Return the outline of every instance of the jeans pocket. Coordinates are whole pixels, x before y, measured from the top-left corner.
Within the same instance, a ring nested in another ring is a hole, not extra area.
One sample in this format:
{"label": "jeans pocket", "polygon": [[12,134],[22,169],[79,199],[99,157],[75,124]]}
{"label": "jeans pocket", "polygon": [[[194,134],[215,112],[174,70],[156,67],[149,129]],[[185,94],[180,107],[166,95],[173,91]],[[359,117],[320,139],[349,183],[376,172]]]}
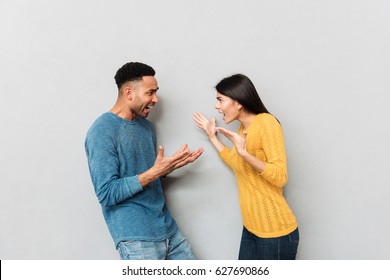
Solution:
{"label": "jeans pocket", "polygon": [[298,228],[292,232],[288,235],[290,243],[294,244],[298,244],[299,242],[299,232]]}
{"label": "jeans pocket", "polygon": [[128,259],[130,254],[130,249],[132,244],[136,242],[134,240],[130,240],[128,241],[123,241],[119,242],[118,247],[118,249],[117,249],[120,255],[121,259]]}
{"label": "jeans pocket", "polygon": [[135,242],[135,240],[125,240],[127,241],[122,241],[118,244],[121,245],[125,245],[123,246],[129,245]]}

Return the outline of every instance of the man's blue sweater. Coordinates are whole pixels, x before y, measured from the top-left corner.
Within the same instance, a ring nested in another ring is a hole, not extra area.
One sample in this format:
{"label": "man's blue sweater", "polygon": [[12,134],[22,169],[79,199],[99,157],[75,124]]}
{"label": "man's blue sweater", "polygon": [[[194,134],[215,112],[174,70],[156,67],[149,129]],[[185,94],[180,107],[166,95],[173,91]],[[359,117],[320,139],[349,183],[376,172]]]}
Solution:
{"label": "man's blue sweater", "polygon": [[101,205],[104,217],[116,246],[122,241],[134,240],[153,241],[160,241],[168,238],[177,231],[177,226],[165,204],[164,196],[160,179],[154,181],[142,189],[137,175],[144,172],[153,166],[156,158],[156,135],[152,124],[144,118],[138,117],[133,121],[126,120],[112,113],[108,112],[97,119],[88,131],[85,142],[85,148],[88,160],[90,173],[96,194]]}

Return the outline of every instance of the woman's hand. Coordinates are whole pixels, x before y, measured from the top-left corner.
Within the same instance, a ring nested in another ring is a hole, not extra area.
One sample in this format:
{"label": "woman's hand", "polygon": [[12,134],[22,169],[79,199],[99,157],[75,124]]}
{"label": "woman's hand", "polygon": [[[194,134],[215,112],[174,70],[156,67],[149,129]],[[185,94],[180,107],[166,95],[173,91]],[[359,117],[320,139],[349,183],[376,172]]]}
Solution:
{"label": "woman's hand", "polygon": [[216,130],[230,140],[234,145],[238,154],[242,157],[243,157],[247,154],[246,145],[246,132],[245,134],[244,132],[242,137],[237,134],[238,133],[233,132],[221,127],[217,127]]}
{"label": "woman's hand", "polygon": [[212,121],[210,121],[200,113],[199,112],[195,112],[194,114],[193,112],[193,119],[198,127],[204,130],[208,137],[210,139],[215,136],[216,132],[216,121],[214,116],[211,120]]}

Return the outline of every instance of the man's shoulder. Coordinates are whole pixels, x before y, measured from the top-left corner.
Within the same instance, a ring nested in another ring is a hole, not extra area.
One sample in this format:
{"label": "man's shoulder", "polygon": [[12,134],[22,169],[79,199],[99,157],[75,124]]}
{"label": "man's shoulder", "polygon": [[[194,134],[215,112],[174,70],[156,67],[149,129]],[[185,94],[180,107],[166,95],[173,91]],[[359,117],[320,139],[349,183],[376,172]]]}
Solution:
{"label": "man's shoulder", "polygon": [[119,119],[114,116],[116,115],[109,113],[103,113],[102,115],[95,120],[91,126],[88,131],[87,136],[111,133],[117,130],[121,123]]}

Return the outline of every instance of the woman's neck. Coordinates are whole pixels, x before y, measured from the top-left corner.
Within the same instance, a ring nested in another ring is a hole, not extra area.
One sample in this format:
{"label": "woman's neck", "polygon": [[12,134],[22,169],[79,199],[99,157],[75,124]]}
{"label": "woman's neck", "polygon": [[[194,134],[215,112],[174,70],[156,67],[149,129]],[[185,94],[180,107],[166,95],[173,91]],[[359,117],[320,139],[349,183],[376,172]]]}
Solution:
{"label": "woman's neck", "polygon": [[248,126],[249,126],[256,116],[256,114],[251,113],[243,111],[241,114],[240,118],[239,116],[239,121],[240,121],[244,129],[245,130],[246,130]]}

